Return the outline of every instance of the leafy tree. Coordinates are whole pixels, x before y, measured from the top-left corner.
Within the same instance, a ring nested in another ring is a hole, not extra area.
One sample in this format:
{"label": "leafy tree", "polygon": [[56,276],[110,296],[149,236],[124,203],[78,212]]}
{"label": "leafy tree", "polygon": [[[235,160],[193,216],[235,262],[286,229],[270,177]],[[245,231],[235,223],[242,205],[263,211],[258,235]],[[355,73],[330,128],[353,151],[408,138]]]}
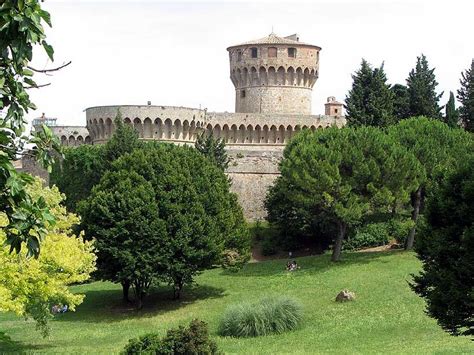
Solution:
{"label": "leafy tree", "polygon": [[416,223],[425,199],[433,188],[443,177],[446,172],[455,169],[458,164],[464,160],[467,153],[473,149],[473,141],[469,134],[459,129],[454,129],[437,120],[433,120],[423,117],[416,117],[399,122],[397,125],[390,127],[388,131],[390,135],[408,150],[413,153],[422,165],[426,179],[420,180],[415,192],[412,195],[412,219],[415,223],[408,236],[405,247],[410,250],[413,246],[416,229]]}
{"label": "leafy tree", "polygon": [[[415,157],[377,128],[370,127],[346,128],[333,128],[311,132],[304,132],[293,139],[286,147],[281,165],[281,176],[277,180],[277,184],[287,189],[289,206],[296,214],[306,210],[303,220],[325,220],[337,228],[337,235],[334,239],[332,260],[337,262],[340,258],[342,243],[348,229],[352,226],[362,222],[365,218],[376,213],[391,211],[408,200],[410,192],[414,190],[422,176],[422,170]],[[277,194],[279,190],[271,189],[270,194]],[[267,204],[271,214],[272,205]]]}
{"label": "leafy tree", "polygon": [[46,41],[43,26],[44,22],[51,26],[49,13],[41,9],[39,0],[27,0],[23,1],[5,0],[0,3],[0,111],[6,112],[0,121],[0,210],[5,216],[7,222],[3,228],[6,238],[5,242],[11,246],[11,250],[19,252],[22,246],[27,246],[28,254],[38,256],[40,249],[40,241],[48,231],[46,226],[52,221],[52,217],[42,199],[35,200],[27,192],[26,187],[34,181],[29,175],[17,172],[12,163],[22,154],[26,144],[32,144],[34,148],[27,153],[37,158],[44,166],[49,167],[53,159],[51,149],[59,150],[59,141],[45,125],[31,138],[24,135],[26,124],[24,113],[36,108],[29,98],[28,89],[41,87],[33,80],[33,73],[39,71],[29,66],[33,56],[33,46],[42,45],[50,59],[53,60],[53,49]]}
{"label": "leafy tree", "polygon": [[471,67],[461,74],[462,78],[460,80],[461,88],[457,92],[457,99],[461,102],[460,113],[460,117],[462,122],[464,126],[467,131],[474,132],[474,58],[471,63]]}
{"label": "leafy tree", "polygon": [[348,124],[354,126],[362,125],[379,126],[385,126],[389,125],[393,122],[394,112],[394,95],[387,83],[387,79],[384,70],[383,64],[378,68],[372,69],[371,65],[363,58],[361,68],[352,76],[353,80],[352,88],[349,92],[345,100],[347,113]]}
{"label": "leafy tree", "polygon": [[[143,204],[136,202],[138,211],[146,210],[146,219],[133,222],[132,209],[126,207],[128,199],[135,198],[136,193],[126,194],[125,188],[118,196],[123,196],[123,202],[114,204],[113,183],[108,183],[105,176],[88,201],[84,204],[83,223],[88,237],[102,240],[103,244],[98,243],[99,267],[104,278],[114,281],[120,280],[111,275],[128,275],[123,269],[129,270],[136,263],[135,258],[124,258],[121,253],[128,248],[131,255],[145,255],[139,259],[151,267],[141,272],[149,280],[165,280],[174,286],[175,297],[179,297],[183,286],[192,282],[195,275],[221,261],[226,250],[234,250],[248,259],[249,249],[249,236],[242,212],[235,195],[229,192],[229,183],[223,171],[213,164],[193,148],[157,143],[150,143],[145,146],[119,158],[113,165],[110,176],[119,176],[124,179],[127,175],[136,174],[148,185],[142,192],[148,194]],[[141,239],[132,229],[149,228],[139,226],[155,221],[164,223],[164,230],[155,229],[153,238],[157,245],[157,250],[148,258],[148,251],[143,252]],[[116,234],[108,230],[116,225],[125,230],[120,233],[127,236],[128,243],[122,243],[110,234]],[[113,253],[112,257],[101,260],[102,250]],[[110,201],[98,198],[110,194]],[[111,206],[102,210],[100,206]],[[158,256],[162,258],[162,262],[157,261]],[[118,262],[108,262],[112,258]],[[133,191],[132,184],[128,188]],[[139,198],[145,199],[145,195]]]}
{"label": "leafy tree", "polygon": [[[36,178],[32,184],[28,186],[28,194],[34,198],[42,198],[56,220],[56,224],[46,224],[47,233],[42,243],[41,253],[38,258],[27,258],[27,251],[23,249],[19,254],[10,253],[7,246],[5,246],[6,235],[3,228],[0,231],[0,311],[16,313],[27,318],[31,317],[36,321],[37,327],[44,335],[48,334],[49,329],[47,321],[52,317],[50,310],[52,305],[57,304],[68,305],[70,310],[74,310],[76,306],[82,302],[84,295],[72,293],[68,287],[69,285],[87,280],[95,268],[95,256],[93,252],[93,244],[89,242],[84,242],[82,236],[74,236],[71,231],[72,226],[79,222],[79,218],[75,215],[67,212],[61,204],[63,197],[56,188],[44,188],[40,179]],[[3,212],[0,216],[0,224],[4,227],[8,222],[6,216]]]}
{"label": "leafy tree", "polygon": [[212,131],[209,135],[205,132],[199,135],[195,143],[195,147],[198,151],[209,159],[215,164],[223,170],[227,168],[229,163],[229,159],[225,150],[225,141],[221,138],[214,138]]}
{"label": "leafy tree", "polygon": [[166,240],[162,237],[166,234],[164,221],[160,218],[154,196],[152,185],[134,171],[121,170],[116,172],[108,172],[104,175],[99,184],[94,187],[91,195],[81,208],[83,222],[87,235],[95,237],[97,251],[99,276],[103,279],[121,283],[124,291],[124,299],[128,301],[128,289],[131,284],[135,292],[137,307],[141,308],[144,295],[154,279],[163,272],[167,258],[164,252]]}
{"label": "leafy tree", "polygon": [[64,149],[64,159],[54,164],[50,177],[50,186],[56,185],[62,193],[66,194],[65,206],[72,211],[76,211],[78,203],[88,197],[94,185],[98,183],[105,170],[104,149],[104,145],[83,145],[76,147],[72,147]]}
{"label": "leafy tree", "polygon": [[67,197],[65,204],[70,210],[74,211],[78,208],[78,204],[89,196],[94,185],[98,183],[100,179],[111,166],[113,162],[121,156],[132,151],[141,146],[136,131],[130,126],[123,124],[120,111],[118,111],[114,121],[115,129],[114,133],[110,140],[104,145],[83,145],[66,149],[64,153],[64,160],[53,165],[53,169],[50,179],[50,184],[58,186],[61,192],[65,193]]}
{"label": "leafy tree", "polygon": [[430,70],[426,57],[422,54],[417,60],[416,67],[410,71],[407,81],[408,92],[409,96],[409,117],[418,116],[424,116],[432,118],[441,118],[441,107],[437,104],[443,93],[438,95],[436,92],[436,88],[438,84],[434,72],[434,68]]}
{"label": "leafy tree", "polygon": [[393,92],[394,98],[394,115],[397,121],[410,117],[410,105],[408,89],[406,86],[400,84],[396,84],[391,87],[391,91]]}
{"label": "leafy tree", "polygon": [[471,150],[471,159],[442,183],[428,203],[426,215],[427,225],[426,230],[420,235],[415,248],[423,265],[423,270],[420,275],[414,277],[412,288],[415,292],[426,300],[428,313],[437,320],[444,329],[455,335],[474,335],[474,239],[474,157]]}
{"label": "leafy tree", "polygon": [[454,94],[450,91],[450,96],[447,104],[445,107],[445,111],[446,109],[445,115],[443,118],[443,120],[448,126],[453,127],[458,127],[459,125],[459,113],[455,106],[455,101]]}

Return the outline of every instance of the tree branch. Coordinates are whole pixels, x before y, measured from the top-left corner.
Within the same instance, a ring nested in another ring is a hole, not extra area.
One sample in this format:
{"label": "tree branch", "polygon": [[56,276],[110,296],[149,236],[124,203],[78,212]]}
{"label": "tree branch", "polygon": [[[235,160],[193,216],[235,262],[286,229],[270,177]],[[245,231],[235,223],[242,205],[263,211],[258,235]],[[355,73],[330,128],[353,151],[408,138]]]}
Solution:
{"label": "tree branch", "polygon": [[39,88],[44,87],[51,85],[51,83],[46,83],[48,84],[44,84],[33,86],[25,86],[25,89]]}
{"label": "tree branch", "polygon": [[73,62],[71,61],[68,62],[58,67],[50,69],[44,69],[42,70],[36,69],[30,66],[27,66],[27,68],[35,72],[40,73],[47,73],[57,71],[71,64]]}

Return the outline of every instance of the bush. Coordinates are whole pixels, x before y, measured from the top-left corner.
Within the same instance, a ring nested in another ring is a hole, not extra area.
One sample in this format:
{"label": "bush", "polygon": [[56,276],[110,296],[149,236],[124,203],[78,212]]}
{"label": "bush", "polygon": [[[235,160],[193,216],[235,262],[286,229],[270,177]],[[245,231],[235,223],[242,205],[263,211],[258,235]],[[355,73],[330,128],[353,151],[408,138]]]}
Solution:
{"label": "bush", "polygon": [[414,222],[410,219],[406,218],[408,219],[400,220],[395,219],[389,222],[390,230],[390,236],[396,240],[398,244],[403,245],[405,244],[408,235],[410,230],[412,227]]}
{"label": "bush", "polygon": [[248,260],[248,259],[247,255],[241,255],[237,250],[231,249],[226,249],[223,253],[222,267],[225,269],[235,272],[236,272],[242,268]]}
{"label": "bush", "polygon": [[138,338],[130,339],[128,343],[125,347],[123,354],[140,354],[146,352],[151,352],[161,347],[161,340],[159,335],[154,333],[150,333]]}
{"label": "bush", "polygon": [[278,334],[295,329],[301,321],[302,317],[302,308],[298,302],[293,299],[286,297],[281,297],[277,298],[266,298],[254,304],[250,303],[243,303],[231,306],[226,310],[219,326],[219,334],[224,336],[243,337],[251,337],[262,336],[272,334]]}
{"label": "bush", "polygon": [[190,324],[188,328],[181,326],[175,329],[168,330],[167,335],[161,340],[157,334],[149,334],[142,337],[130,340],[124,350],[123,354],[142,354],[146,353],[163,354],[217,354],[219,353],[215,342],[209,339],[209,335],[206,323],[195,319]]}
{"label": "bush", "polygon": [[269,235],[266,235],[261,243],[261,249],[262,255],[267,256],[273,255],[277,253],[278,249],[278,245],[277,247],[278,242],[273,236]]}
{"label": "bush", "polygon": [[371,223],[357,229],[354,235],[344,242],[344,249],[349,250],[355,250],[359,249],[379,246],[388,244],[391,238],[390,235],[390,225],[387,223]]}

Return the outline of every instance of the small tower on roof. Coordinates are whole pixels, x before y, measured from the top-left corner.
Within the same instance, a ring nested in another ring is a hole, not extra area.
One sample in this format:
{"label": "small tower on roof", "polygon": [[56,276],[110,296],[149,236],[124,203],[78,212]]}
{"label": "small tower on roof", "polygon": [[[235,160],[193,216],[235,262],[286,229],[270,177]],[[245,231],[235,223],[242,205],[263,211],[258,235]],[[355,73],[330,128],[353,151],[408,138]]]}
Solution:
{"label": "small tower on roof", "polygon": [[232,46],[228,48],[230,63],[230,76],[235,88],[236,95],[235,106],[235,112],[256,113],[301,114],[307,115],[311,114],[311,99],[312,89],[318,77],[320,47],[310,44],[300,42],[297,34],[285,37],[279,37],[272,32],[269,36],[259,39]]}
{"label": "small tower on roof", "polygon": [[335,97],[331,96],[327,98],[327,102],[325,104],[325,115],[330,116],[343,116],[343,104],[337,101]]}

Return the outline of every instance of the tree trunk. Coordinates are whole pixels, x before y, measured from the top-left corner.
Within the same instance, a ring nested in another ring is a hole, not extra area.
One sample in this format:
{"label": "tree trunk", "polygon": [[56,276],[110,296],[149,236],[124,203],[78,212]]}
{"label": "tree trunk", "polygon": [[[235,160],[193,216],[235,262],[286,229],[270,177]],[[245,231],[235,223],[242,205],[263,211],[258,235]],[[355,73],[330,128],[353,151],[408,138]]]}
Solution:
{"label": "tree trunk", "polygon": [[175,300],[180,299],[181,291],[183,287],[183,283],[181,279],[177,280],[175,280],[174,287],[174,298]]}
{"label": "tree trunk", "polygon": [[143,305],[143,293],[140,291],[137,295],[136,303],[137,307],[138,310],[142,309]]}
{"label": "tree trunk", "polygon": [[416,229],[416,225],[420,209],[422,194],[422,188],[420,187],[415,193],[413,201],[413,205],[412,218],[414,225],[411,229],[407,238],[405,245],[405,250],[411,250],[413,247]]}
{"label": "tree trunk", "polygon": [[142,309],[143,305],[144,289],[143,283],[140,281],[134,281],[133,286],[134,286],[133,289],[134,290],[136,306],[137,310],[138,310]]}
{"label": "tree trunk", "polygon": [[338,221],[338,234],[336,238],[335,243],[333,247],[333,251],[332,255],[331,260],[335,262],[340,260],[341,253],[342,249],[342,244],[345,236],[346,230],[346,224],[343,222]]}
{"label": "tree trunk", "polygon": [[129,297],[130,281],[126,280],[121,282],[123,294],[123,301],[128,303],[129,301],[130,303]]}

